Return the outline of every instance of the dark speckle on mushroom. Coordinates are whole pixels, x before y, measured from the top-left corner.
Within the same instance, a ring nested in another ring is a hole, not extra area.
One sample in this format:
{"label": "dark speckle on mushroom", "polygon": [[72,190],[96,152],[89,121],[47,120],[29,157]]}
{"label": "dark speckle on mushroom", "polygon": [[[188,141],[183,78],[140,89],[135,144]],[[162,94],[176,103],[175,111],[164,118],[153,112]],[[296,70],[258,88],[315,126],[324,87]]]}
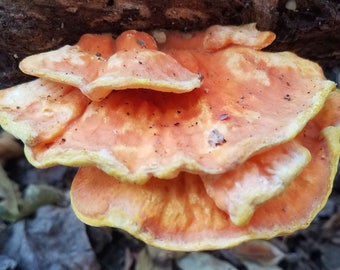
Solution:
{"label": "dark speckle on mushroom", "polygon": [[140,46],[145,48],[146,46],[146,42],[140,39],[137,39],[137,42]]}
{"label": "dark speckle on mushroom", "polygon": [[290,101],[291,100],[291,96],[288,94],[287,93],[284,97],[285,100]]}
{"label": "dark speckle on mushroom", "polygon": [[227,142],[223,135],[223,133],[222,135],[218,129],[213,129],[210,133],[209,135],[208,142],[210,146],[215,147],[216,147],[223,144]]}
{"label": "dark speckle on mushroom", "polygon": [[230,115],[229,117],[229,114],[225,113],[223,114],[222,114],[219,116],[219,120],[225,120],[229,119]]}

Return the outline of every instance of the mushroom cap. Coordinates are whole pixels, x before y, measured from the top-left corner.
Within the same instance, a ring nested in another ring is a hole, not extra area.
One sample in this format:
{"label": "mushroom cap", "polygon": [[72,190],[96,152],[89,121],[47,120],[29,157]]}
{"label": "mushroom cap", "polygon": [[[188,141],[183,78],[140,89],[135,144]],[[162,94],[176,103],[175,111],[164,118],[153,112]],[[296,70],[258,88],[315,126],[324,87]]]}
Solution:
{"label": "mushroom cap", "polygon": [[62,135],[68,125],[74,120],[82,115],[89,101],[78,89],[68,85],[60,84],[45,80],[37,79],[37,80],[22,84],[0,91],[0,123],[3,128],[21,140],[27,145],[47,144]]}
{"label": "mushroom cap", "polygon": [[235,224],[239,226],[247,224],[258,206],[283,192],[287,187],[301,172],[311,160],[311,156],[309,151],[294,139],[293,140],[272,148],[264,153],[253,156],[235,169],[219,175],[202,175],[201,177],[208,194],[214,201],[218,208],[229,214],[231,221]]}
{"label": "mushroom cap", "polygon": [[68,45],[56,50],[27,57],[20,62],[20,69],[25,73],[47,79],[77,87],[89,98],[95,101],[99,101],[106,97],[113,90],[121,90],[135,88],[144,88],[165,92],[172,92],[179,93],[191,91],[201,85],[201,75],[194,73],[180,65],[173,57],[157,50],[157,45],[153,38],[146,33],[133,30],[129,30],[121,34],[115,42],[108,34],[101,35],[87,34],[83,36],[77,44],[72,46]]}
{"label": "mushroom cap", "polygon": [[241,26],[227,26],[215,25],[210,27],[206,30],[205,35],[203,42],[203,46],[206,50],[213,51],[219,50],[231,45],[238,45],[250,47],[254,49],[259,50],[264,48],[268,46],[273,42],[275,38],[275,33],[268,31],[257,31],[255,22]]}
{"label": "mushroom cap", "polygon": [[[146,89],[118,91],[114,91],[101,102],[91,102],[87,99],[76,94],[73,87],[42,80],[17,86],[0,92],[0,123],[26,143],[26,156],[34,166],[45,167],[60,164],[73,166],[94,165],[123,181],[142,183],[154,176],[158,178],[173,178],[181,171],[196,173],[221,174],[237,166],[258,152],[292,139],[321,108],[327,96],[336,87],[333,82],[325,80],[322,70],[318,65],[288,52],[278,53],[263,52],[238,45],[212,52],[196,50],[165,50],[167,55],[171,55],[182,66],[196,74],[204,74],[204,79],[201,86],[193,91],[182,94],[165,93]],[[56,95],[55,90],[65,88],[72,89],[72,96],[65,98],[61,93],[62,102],[56,103],[48,97]],[[33,116],[29,111],[43,100],[48,114],[37,111]],[[42,89],[35,91],[29,90],[39,83],[43,84]],[[30,97],[26,99],[15,97],[29,92]],[[51,124],[51,120],[64,123],[60,126]],[[68,111],[73,117],[65,117],[64,111]],[[184,43],[191,40],[180,37]],[[47,136],[52,125],[52,132]]]}
{"label": "mushroom cap", "polygon": [[[175,178],[170,180],[162,180],[153,178],[142,186],[131,183],[123,183],[94,167],[84,167],[79,170],[72,184],[71,191],[71,199],[73,208],[77,216],[85,223],[96,226],[111,226],[123,229],[149,244],[166,249],[190,251],[194,250],[217,249],[230,247],[252,239],[264,239],[286,234],[307,227],[315,216],[323,207],[330,193],[340,153],[339,139],[340,135],[340,126],[326,126],[324,119],[328,112],[332,114],[333,123],[326,123],[333,125],[339,122],[340,117],[338,108],[340,99],[340,93],[332,93],[326,103],[325,108],[315,119],[311,120],[299,135],[294,139],[295,145],[299,143],[309,150],[312,158],[310,162],[295,179],[285,189],[281,194],[273,197],[256,208],[253,216],[247,225],[239,226],[233,224],[228,214],[217,207],[214,201],[207,193],[200,176],[183,172]],[[283,167],[288,159],[278,159],[272,163],[280,162]],[[276,170],[280,176],[280,166],[273,166],[273,172]],[[244,188],[252,189],[253,184],[249,182]],[[281,155],[280,151],[274,151],[273,155]]]}
{"label": "mushroom cap", "polygon": [[185,33],[178,31],[156,30],[152,31],[152,34],[158,43],[158,47],[162,50],[196,50],[206,52],[212,52],[226,48],[230,46],[243,46],[258,50],[259,50],[268,46],[275,40],[275,33],[268,31],[257,31],[255,22],[248,24],[237,26],[228,26],[214,25],[208,28],[204,31]]}

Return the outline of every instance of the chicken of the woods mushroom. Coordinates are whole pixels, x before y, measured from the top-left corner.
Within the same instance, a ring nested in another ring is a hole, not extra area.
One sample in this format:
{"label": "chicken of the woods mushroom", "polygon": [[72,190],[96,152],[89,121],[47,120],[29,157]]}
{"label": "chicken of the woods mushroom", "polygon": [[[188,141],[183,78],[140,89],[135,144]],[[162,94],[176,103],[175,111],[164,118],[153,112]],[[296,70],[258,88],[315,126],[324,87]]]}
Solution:
{"label": "chicken of the woods mushroom", "polygon": [[291,233],[308,226],[327,201],[336,172],[340,151],[340,94],[333,83],[325,78],[321,69],[317,64],[289,52],[276,53],[260,51],[274,41],[275,33],[258,31],[254,24],[239,26],[212,26],[204,31],[188,33],[175,31],[155,30],[148,33],[129,30],[114,38],[109,34],[85,34],[76,44],[25,58],[19,65],[23,72],[40,78],[0,91],[0,123],[3,128],[24,142],[27,159],[36,167],[42,168],[59,164],[80,167],[71,187],[71,202],[76,215],[85,223],[95,226],[110,226],[123,229],[149,244],[166,249],[186,251],[227,248],[251,239],[268,238]]}

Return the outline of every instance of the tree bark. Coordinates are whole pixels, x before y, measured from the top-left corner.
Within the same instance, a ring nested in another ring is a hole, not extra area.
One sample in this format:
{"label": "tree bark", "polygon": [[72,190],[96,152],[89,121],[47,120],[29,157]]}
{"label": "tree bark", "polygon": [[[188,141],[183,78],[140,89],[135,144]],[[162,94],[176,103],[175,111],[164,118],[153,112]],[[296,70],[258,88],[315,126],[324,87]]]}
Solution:
{"label": "tree bark", "polygon": [[200,30],[214,24],[235,25],[256,22],[259,30],[270,30],[276,33],[278,39],[267,49],[274,51],[290,50],[303,57],[316,61],[324,67],[340,66],[340,5],[339,0],[244,0],[229,1],[225,0],[193,0],[187,1],[177,0],[55,0],[0,0],[0,89],[24,80],[24,77],[17,68],[18,62],[25,56],[57,48],[66,44],[74,44],[83,33],[99,33],[110,32],[115,35],[127,29],[147,30],[156,28],[175,29],[185,31]]}

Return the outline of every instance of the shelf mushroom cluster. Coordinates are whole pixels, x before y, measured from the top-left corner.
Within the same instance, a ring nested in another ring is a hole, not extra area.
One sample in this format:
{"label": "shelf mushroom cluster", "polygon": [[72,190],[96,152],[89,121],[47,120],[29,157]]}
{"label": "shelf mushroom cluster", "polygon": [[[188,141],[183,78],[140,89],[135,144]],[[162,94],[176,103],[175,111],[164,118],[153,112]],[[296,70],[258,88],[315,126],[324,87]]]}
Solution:
{"label": "shelf mushroom cluster", "polygon": [[340,153],[340,95],[333,82],[326,80],[320,66],[289,52],[275,53],[260,51],[275,39],[274,33],[257,31],[254,24],[239,26],[212,26],[201,32],[186,33],[159,30],[148,33],[129,30],[114,39],[108,34],[86,34],[73,46],[65,46],[57,50],[27,57],[20,64],[21,71],[41,78],[0,91],[0,125],[25,143],[25,155],[33,165],[40,168],[61,164],[80,167],[71,187],[71,201],[76,215],[85,223],[96,226],[111,226],[123,229],[149,244],[172,250],[197,250],[227,248],[251,239],[276,237],[306,227],[323,207],[330,193]]}

